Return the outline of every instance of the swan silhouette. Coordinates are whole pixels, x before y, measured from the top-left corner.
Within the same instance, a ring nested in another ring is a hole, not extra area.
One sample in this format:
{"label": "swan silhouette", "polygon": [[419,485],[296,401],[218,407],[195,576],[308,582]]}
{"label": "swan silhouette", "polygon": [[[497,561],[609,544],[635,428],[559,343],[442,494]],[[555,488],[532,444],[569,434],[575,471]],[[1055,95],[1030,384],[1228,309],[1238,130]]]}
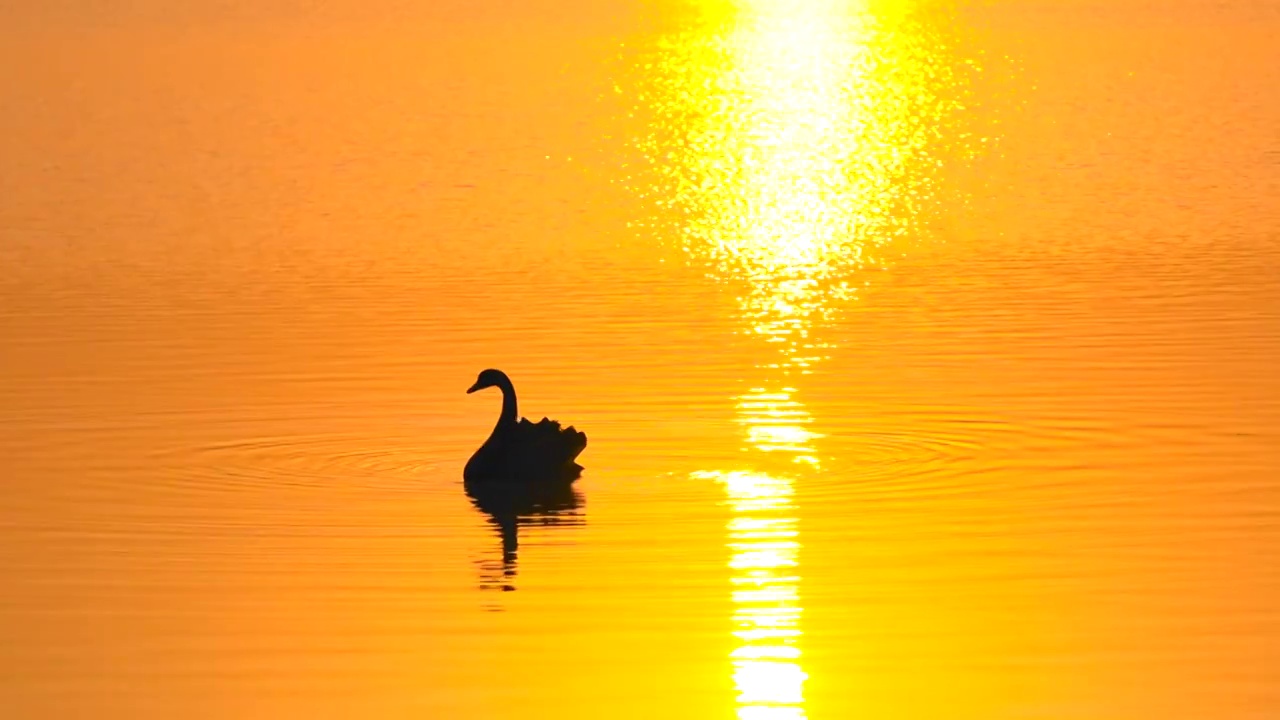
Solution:
{"label": "swan silhouette", "polygon": [[529,486],[541,486],[570,483],[580,475],[582,467],[574,461],[586,446],[587,436],[571,427],[562,428],[559,422],[544,418],[536,424],[518,416],[516,392],[510,378],[501,370],[487,369],[480,373],[475,383],[467,390],[468,394],[491,387],[500,388],[503,398],[501,414],[490,436],[473,455],[464,467],[464,480],[469,483],[490,481]]}

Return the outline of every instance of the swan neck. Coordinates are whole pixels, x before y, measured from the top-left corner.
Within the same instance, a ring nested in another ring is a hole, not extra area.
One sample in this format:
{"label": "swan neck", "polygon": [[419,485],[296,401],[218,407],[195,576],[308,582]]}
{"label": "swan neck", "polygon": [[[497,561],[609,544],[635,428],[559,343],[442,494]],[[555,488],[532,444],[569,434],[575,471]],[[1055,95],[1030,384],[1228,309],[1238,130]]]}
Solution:
{"label": "swan neck", "polygon": [[503,402],[501,414],[498,423],[498,427],[516,425],[518,416],[517,399],[513,384],[508,379],[504,378],[497,386],[501,391],[503,396]]}

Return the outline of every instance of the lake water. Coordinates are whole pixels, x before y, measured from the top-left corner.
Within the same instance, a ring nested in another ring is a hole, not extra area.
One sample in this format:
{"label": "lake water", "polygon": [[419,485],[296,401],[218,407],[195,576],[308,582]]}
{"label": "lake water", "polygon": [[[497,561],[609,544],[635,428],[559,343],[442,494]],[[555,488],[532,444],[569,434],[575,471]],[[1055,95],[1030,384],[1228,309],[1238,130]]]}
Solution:
{"label": "lake water", "polygon": [[[1280,14],[1270,2],[783,2],[442,2],[93,3],[62,0],[0,11],[0,579],[0,714],[7,718],[585,718],[1259,719],[1280,717],[1280,47]],[[517,548],[464,495],[460,470],[497,418],[497,393],[463,394],[483,367],[506,369],[530,418],[554,417],[589,434],[577,497],[520,522]]]}

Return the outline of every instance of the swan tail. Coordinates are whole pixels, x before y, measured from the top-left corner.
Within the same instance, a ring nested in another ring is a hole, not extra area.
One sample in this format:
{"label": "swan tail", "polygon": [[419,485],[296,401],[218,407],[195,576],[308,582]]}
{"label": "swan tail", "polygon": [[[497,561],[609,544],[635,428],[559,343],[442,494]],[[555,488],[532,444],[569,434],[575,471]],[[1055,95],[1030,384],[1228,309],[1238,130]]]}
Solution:
{"label": "swan tail", "polygon": [[572,426],[564,427],[558,422],[544,417],[541,421],[534,423],[525,418],[520,421],[521,431],[531,443],[551,453],[562,452],[565,464],[571,464],[585,448],[587,443],[587,436]]}
{"label": "swan tail", "polygon": [[575,430],[572,425],[562,431],[569,451],[568,456],[569,463],[577,465],[573,461],[582,453],[587,444],[587,437],[585,433]]}

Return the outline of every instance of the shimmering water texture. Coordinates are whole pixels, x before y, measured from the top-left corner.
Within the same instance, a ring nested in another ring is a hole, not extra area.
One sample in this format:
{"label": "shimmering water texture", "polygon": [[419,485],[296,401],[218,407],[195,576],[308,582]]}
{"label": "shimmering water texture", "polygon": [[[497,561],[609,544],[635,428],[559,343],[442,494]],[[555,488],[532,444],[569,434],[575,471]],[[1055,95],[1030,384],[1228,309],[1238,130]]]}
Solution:
{"label": "shimmering water texture", "polygon": [[943,151],[960,158],[974,145],[955,123],[974,63],[951,64],[942,28],[913,16],[878,14],[857,2],[758,0],[728,6],[697,27],[663,38],[649,60],[654,79],[639,95],[655,112],[654,129],[641,146],[660,182],[635,188],[661,210],[652,227],[674,236],[695,263],[707,263],[710,276],[737,288],[742,331],[767,344],[755,369],[771,384],[740,396],[736,413],[745,430],[744,449],[779,454],[799,466],[766,474],[755,469],[693,473],[722,481],[733,512],[729,524],[736,647],[731,653],[741,719],[805,718],[801,642],[800,523],[793,505],[794,483],[820,470],[809,414],[790,386],[792,374],[806,374],[833,349],[823,330],[853,300],[869,269],[882,269],[924,232],[937,191]]}
{"label": "shimmering water texture", "polygon": [[[1270,720],[1280,715],[1280,290],[1275,129],[1280,126],[1280,19],[1265,1],[980,2],[791,0],[455,2],[56,2],[0,8],[0,579],[0,718],[207,719],[796,720],[801,718]],[[465,394],[484,367],[510,374],[526,418],[550,417],[588,434],[581,479],[552,493],[503,494],[463,485],[463,466],[495,426],[497,392]]]}

